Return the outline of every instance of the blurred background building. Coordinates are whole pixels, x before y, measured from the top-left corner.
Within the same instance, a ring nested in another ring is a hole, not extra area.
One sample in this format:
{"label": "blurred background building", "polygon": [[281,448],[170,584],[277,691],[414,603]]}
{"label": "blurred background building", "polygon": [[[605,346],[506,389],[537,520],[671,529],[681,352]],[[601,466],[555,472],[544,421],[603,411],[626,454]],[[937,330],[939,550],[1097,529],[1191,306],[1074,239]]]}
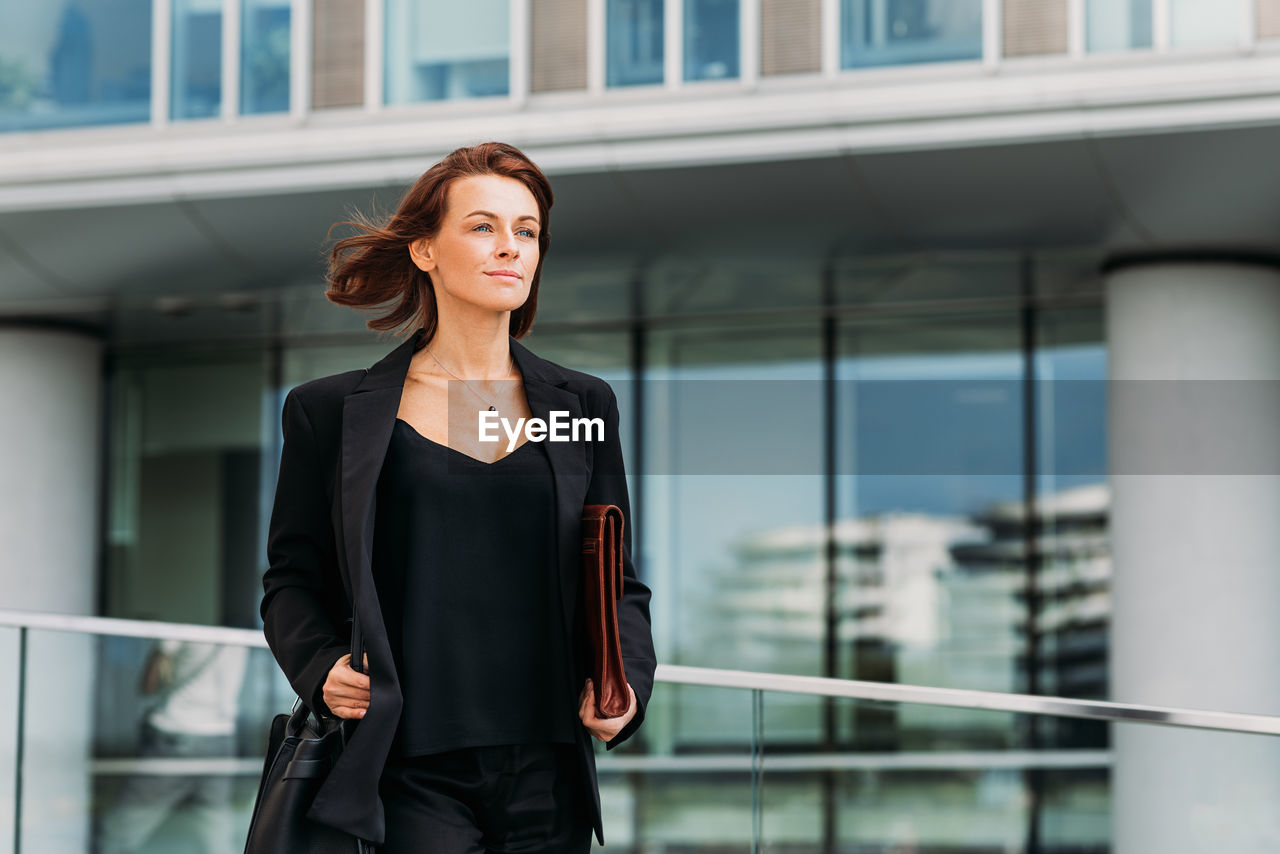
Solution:
{"label": "blurred background building", "polygon": [[[1280,714],[1279,470],[1265,454],[1280,426],[1280,0],[233,0],[0,0],[0,571],[6,608],[256,629],[284,394],[300,381],[373,363],[397,343],[322,297],[326,232],[353,210],[387,213],[418,174],[454,147],[496,138],[520,146],[549,174],[557,196],[532,350],[613,382],[622,407],[639,571],[650,586],[661,663]],[[1280,769],[1276,750],[1133,738],[1098,723],[1030,721],[992,712],[835,703],[797,695],[764,708],[765,750],[906,756],[947,749],[958,759],[880,773],[794,772],[775,788],[764,819],[776,851],[1172,851],[1155,839],[1180,780],[1161,763],[1202,750],[1227,779],[1247,760]],[[613,847],[650,851],[742,851],[744,816],[730,804],[738,776],[675,772],[605,779]],[[679,758],[746,749],[752,707],[715,689],[673,685],[661,691],[630,754]],[[101,644],[76,667],[98,713],[90,736],[98,758],[131,751],[130,691],[146,651]],[[246,691],[288,703],[269,657],[254,656]],[[1019,766],[1017,757],[1044,750],[1084,750],[1093,759],[1049,771]],[[63,668],[69,654],[49,646],[28,668]],[[252,806],[253,769],[242,777],[235,810]],[[1006,751],[1003,765],[973,765],[971,751]],[[69,827],[35,805],[30,827]],[[92,792],[104,804],[114,779],[105,771]],[[186,851],[163,837],[146,850]],[[1192,444],[1165,436],[1176,423]]]}

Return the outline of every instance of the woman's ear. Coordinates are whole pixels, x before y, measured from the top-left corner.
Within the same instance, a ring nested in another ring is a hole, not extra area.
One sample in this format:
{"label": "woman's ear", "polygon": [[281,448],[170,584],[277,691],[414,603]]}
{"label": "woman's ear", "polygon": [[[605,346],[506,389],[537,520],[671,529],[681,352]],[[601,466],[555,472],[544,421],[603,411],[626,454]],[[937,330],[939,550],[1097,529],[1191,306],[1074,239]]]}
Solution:
{"label": "woman's ear", "polygon": [[425,272],[431,272],[436,265],[428,238],[423,237],[409,242],[409,250],[413,263],[421,270]]}

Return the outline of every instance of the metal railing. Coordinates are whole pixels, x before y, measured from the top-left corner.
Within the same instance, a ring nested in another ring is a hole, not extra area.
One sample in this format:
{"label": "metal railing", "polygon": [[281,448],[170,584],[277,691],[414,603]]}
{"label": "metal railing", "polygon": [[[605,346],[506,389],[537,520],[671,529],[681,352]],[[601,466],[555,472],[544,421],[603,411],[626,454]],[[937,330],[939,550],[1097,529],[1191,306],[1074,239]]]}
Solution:
{"label": "metal railing", "polygon": [[[675,665],[658,664],[656,682],[699,686],[790,693],[855,700],[913,704],[1118,722],[1126,722],[1266,735],[1280,735],[1280,716],[996,692]],[[16,628],[25,632],[32,629],[128,637],[239,645],[249,647],[268,648],[261,631],[163,622],[0,610],[0,627]]]}
{"label": "metal railing", "polygon": [[[597,769],[616,797],[649,774],[697,780],[697,775],[711,774],[720,782],[737,777],[742,787],[735,806],[749,822],[750,851],[763,851],[765,772],[806,785],[818,774],[827,786],[842,772],[856,772],[853,779],[865,779],[865,773],[949,774],[979,772],[987,779],[1007,778],[1008,773],[1038,776],[1056,771],[1083,772],[1090,781],[1114,771],[1115,759],[1110,749],[1015,749],[863,750],[850,746],[818,752],[771,748],[765,755],[765,694],[777,692],[835,701],[846,700],[885,704],[902,704],[1263,735],[1280,735],[1280,716],[923,686],[660,664],[655,679],[666,685],[732,689],[749,692],[750,712],[739,720],[742,727],[750,726],[749,744],[720,739],[731,748],[714,753],[598,751]],[[32,845],[25,845],[24,787],[26,736],[27,704],[28,660],[32,633],[73,633],[93,638],[147,639],[268,648],[262,631],[148,621],[0,610],[0,630],[16,631],[18,656],[12,800],[13,852],[39,849],[49,821],[33,830]],[[90,756],[84,770],[91,778],[147,778],[194,775],[242,779],[246,784],[261,772],[261,758],[250,755],[195,757],[144,756]]]}

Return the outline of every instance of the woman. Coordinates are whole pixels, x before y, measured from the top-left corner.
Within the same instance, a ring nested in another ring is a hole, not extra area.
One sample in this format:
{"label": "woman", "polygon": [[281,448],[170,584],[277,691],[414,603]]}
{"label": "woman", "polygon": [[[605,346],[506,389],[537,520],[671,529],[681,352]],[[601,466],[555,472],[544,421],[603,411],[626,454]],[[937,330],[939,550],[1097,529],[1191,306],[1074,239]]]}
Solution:
{"label": "woman", "polygon": [[[421,176],[385,225],[357,222],[359,233],[336,242],[331,251],[328,299],[352,307],[390,306],[372,329],[411,328],[408,338],[373,366],[303,383],[289,391],[282,411],[284,443],[269,533],[262,616],[268,644],[293,687],[318,713],[360,721],[310,806],[309,817],[375,843],[387,854],[412,852],[587,851],[592,833],[604,844],[592,737],[611,749],[632,736],[643,720],[655,669],[646,586],[637,579],[630,555],[631,523],[614,393],[604,380],[542,360],[519,342],[534,322],[541,269],[549,242],[550,186],[538,167],[513,146],[492,142],[456,150]],[[624,586],[617,612],[631,707],[618,718],[597,718],[581,619],[580,513],[587,503],[616,504],[624,511]],[[514,424],[558,412],[603,420],[603,438],[557,441],[481,442],[480,413]],[[354,609],[363,638],[363,668],[351,668],[349,619]]]}

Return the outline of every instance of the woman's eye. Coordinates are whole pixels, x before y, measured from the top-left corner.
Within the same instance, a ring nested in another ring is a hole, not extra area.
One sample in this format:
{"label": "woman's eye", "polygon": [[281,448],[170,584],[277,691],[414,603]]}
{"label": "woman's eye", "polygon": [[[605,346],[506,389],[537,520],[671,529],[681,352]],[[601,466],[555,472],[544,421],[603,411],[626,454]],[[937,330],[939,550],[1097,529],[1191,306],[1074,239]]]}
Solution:
{"label": "woman's eye", "polygon": [[[520,233],[527,235],[529,239],[537,239],[537,234],[534,230],[526,228],[520,229]],[[473,230],[483,229],[481,228],[492,230],[492,226],[486,223],[482,223],[474,227]]]}

